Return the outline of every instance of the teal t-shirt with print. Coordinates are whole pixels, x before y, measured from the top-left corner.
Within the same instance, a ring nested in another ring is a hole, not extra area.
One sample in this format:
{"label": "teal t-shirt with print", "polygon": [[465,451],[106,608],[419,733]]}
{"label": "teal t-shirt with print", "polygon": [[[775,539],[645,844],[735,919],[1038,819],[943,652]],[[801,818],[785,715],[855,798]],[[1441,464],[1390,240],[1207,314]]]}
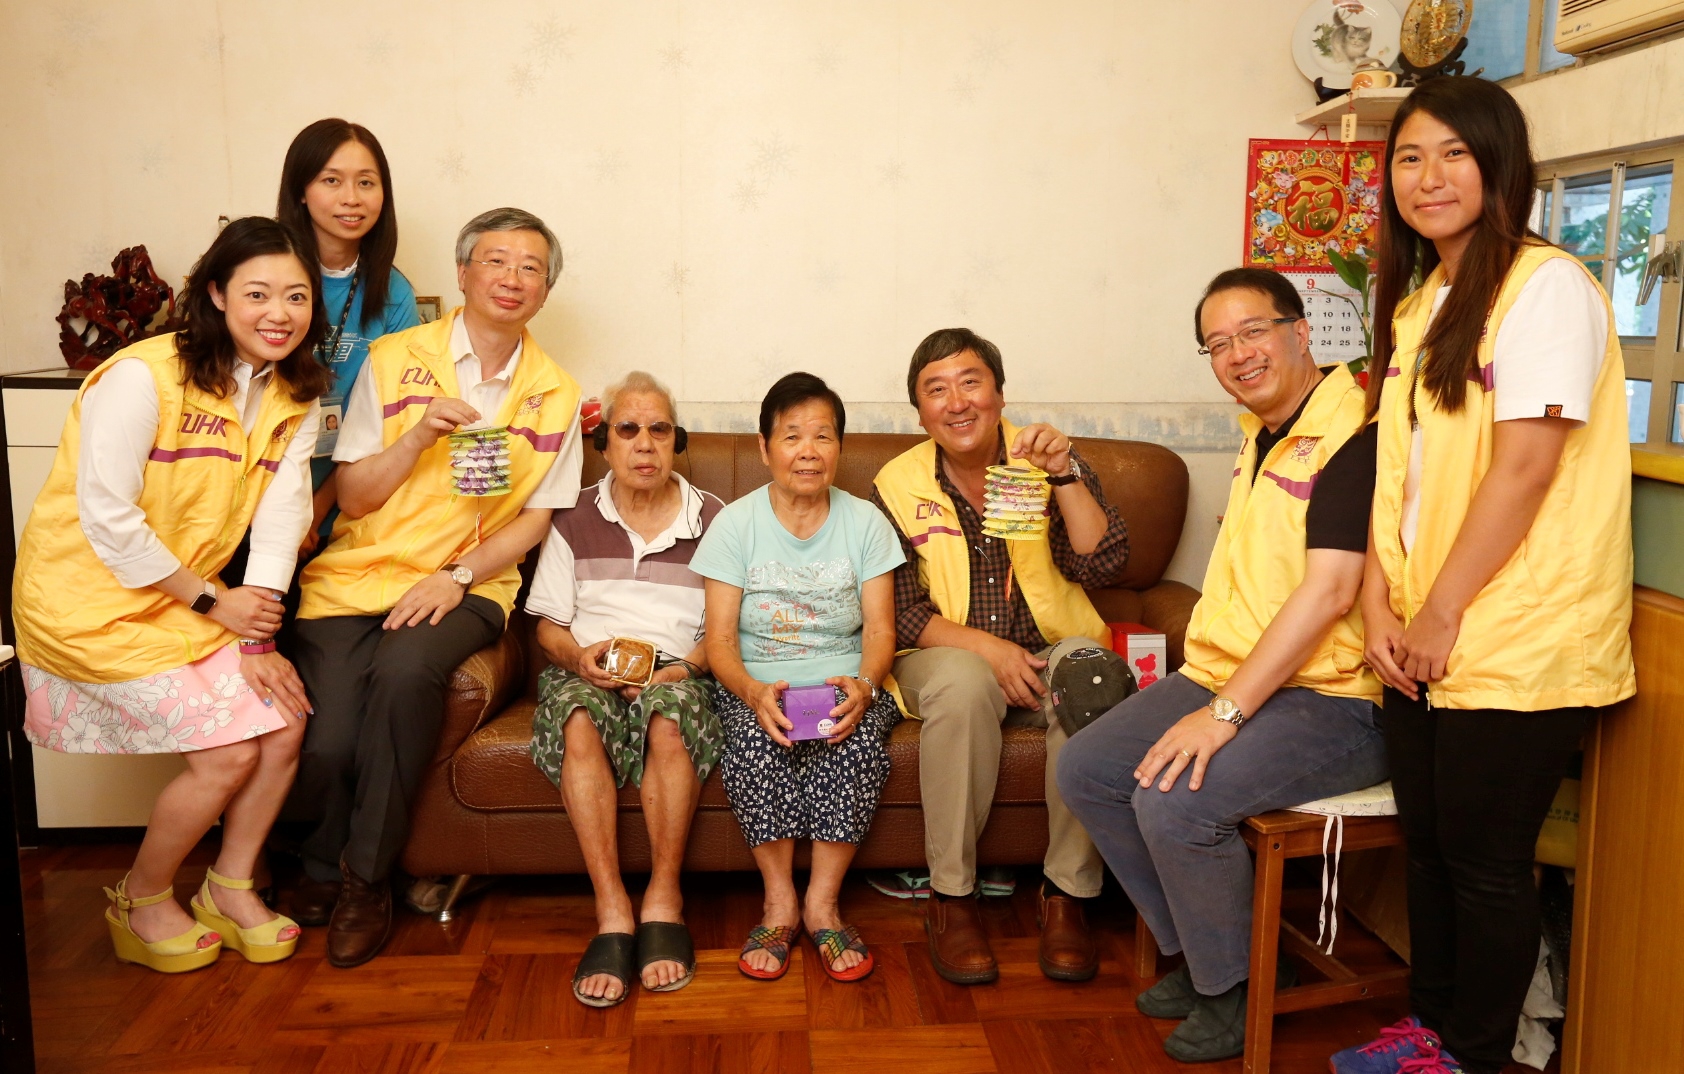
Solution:
{"label": "teal t-shirt with print", "polygon": [[[326,356],[333,383],[320,400],[323,415],[312,465],[313,487],[319,488],[334,468],[331,455],[345,403],[357,376],[367,359],[371,342],[381,336],[420,325],[415,293],[409,281],[394,266],[390,275],[387,300],[382,314],[364,323],[363,312],[364,292],[360,286],[344,319],[344,328],[334,353]],[[352,276],[324,276],[321,280],[328,335],[340,320],[350,291]]]}
{"label": "teal t-shirt with print", "polygon": [[861,595],[864,582],[888,572],[906,560],[892,525],[873,504],[832,487],[829,514],[821,528],[806,540],[797,539],[776,519],[766,485],[724,507],[706,532],[690,563],[693,572],[743,589],[738,625],[740,653],[749,674],[759,681],[811,686],[832,677],[857,675],[861,664],[863,615]]}

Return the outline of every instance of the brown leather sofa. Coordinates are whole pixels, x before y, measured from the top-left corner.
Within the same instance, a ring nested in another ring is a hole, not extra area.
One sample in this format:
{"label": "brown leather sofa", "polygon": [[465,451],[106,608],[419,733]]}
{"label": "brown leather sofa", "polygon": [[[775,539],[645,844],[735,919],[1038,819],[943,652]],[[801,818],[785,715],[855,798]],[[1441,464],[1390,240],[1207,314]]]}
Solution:
{"label": "brown leather sofa", "polygon": [[[503,639],[464,662],[454,676],[439,746],[414,803],[412,832],[402,864],[413,875],[549,874],[584,872],[584,861],[558,792],[528,758],[537,674],[544,665],[530,616],[519,610]],[[1106,622],[1141,622],[1167,634],[1169,666],[1180,665],[1184,630],[1198,594],[1191,587],[1161,578],[1181,537],[1188,496],[1188,473],[1180,458],[1164,447],[1142,442],[1077,438],[1075,443],[1128,523],[1131,552],[1120,586],[1089,592]],[[1025,864],[1041,861],[1047,843],[1043,736],[1038,730],[1008,729],[992,815],[978,846],[979,864]],[[903,719],[891,735],[892,770],[872,828],[854,863],[867,868],[902,868],[924,864],[924,843],[918,772],[919,722]],[[753,434],[693,434],[676,467],[687,479],[729,501],[768,481]],[[686,868],[694,870],[752,870],[754,866],[716,774],[705,783],[686,853]],[[847,437],[836,484],[855,495],[866,496],[880,466],[922,438],[903,434],[854,434]],[[648,870],[649,846],[635,787],[620,793],[619,860],[627,871]],[[587,451],[586,488],[605,470],[601,457]]]}

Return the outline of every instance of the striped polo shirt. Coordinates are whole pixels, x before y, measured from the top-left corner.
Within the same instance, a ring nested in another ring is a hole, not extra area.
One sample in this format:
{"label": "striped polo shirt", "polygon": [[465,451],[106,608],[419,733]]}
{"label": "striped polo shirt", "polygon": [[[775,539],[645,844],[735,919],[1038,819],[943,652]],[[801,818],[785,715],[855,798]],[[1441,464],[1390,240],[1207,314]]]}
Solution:
{"label": "striped polo shirt", "polygon": [[667,528],[648,543],[622,521],[612,499],[610,472],[572,508],[554,511],[525,608],[570,629],[580,647],[618,636],[634,636],[650,641],[671,658],[688,656],[702,636],[704,604],[703,579],[689,568],[690,560],[703,534],[724,504],[715,495],[695,488],[679,475],[672,475],[680,490],[683,505]]}

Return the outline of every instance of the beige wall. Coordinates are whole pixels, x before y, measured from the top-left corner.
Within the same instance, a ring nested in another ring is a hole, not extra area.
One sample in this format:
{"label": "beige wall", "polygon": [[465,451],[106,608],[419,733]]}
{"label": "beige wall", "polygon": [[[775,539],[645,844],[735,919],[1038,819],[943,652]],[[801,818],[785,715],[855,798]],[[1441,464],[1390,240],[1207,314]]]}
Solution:
{"label": "beige wall", "polygon": [[1222,467],[1194,455],[1236,446],[1231,407],[1193,351],[1188,312],[1205,279],[1238,259],[1246,139],[1303,135],[1290,117],[1312,98],[1287,46],[1302,0],[1151,4],[1121,0],[1057,0],[1033,6],[997,0],[531,2],[513,7],[417,0],[273,4],[96,0],[84,5],[0,3],[0,206],[0,371],[58,363],[54,322],[66,279],[105,269],[118,247],[145,242],[166,277],[178,281],[213,235],[217,216],[271,211],[284,147],[305,122],[336,113],[371,126],[390,154],[402,234],[399,263],[421,293],[455,297],[449,247],[457,227],[477,210],[512,202],[540,213],[562,237],[568,265],[535,329],[555,355],[593,391],[629,365],[650,369],[670,382],[702,428],[741,425],[772,378],[802,366],[827,376],[858,409],[859,428],[904,424],[903,366],[917,340],[934,327],[967,323],[1003,346],[1016,418],[1051,418],[1071,431],[1152,438],[1190,454],[1197,504],[1175,576],[1197,581],[1222,499]]}
{"label": "beige wall", "polygon": [[1512,89],[1530,119],[1535,155],[1543,162],[1684,138],[1684,38],[1646,45],[1551,74]]}

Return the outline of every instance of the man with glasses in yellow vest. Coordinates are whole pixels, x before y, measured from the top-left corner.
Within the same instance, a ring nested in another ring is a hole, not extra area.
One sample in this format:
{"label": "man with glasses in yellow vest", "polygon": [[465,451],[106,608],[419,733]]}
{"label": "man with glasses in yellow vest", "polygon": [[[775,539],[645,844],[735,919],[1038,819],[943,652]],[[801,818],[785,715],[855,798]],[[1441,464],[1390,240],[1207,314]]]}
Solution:
{"label": "man with glasses in yellow vest", "polygon": [[[1104,868],[1092,842],[1059,799],[1050,774],[1067,735],[1054,715],[1047,679],[1070,653],[1109,648],[1109,631],[1082,588],[1108,585],[1121,574],[1128,556],[1127,527],[1065,435],[1046,423],[1017,427],[1002,417],[1004,372],[999,349],[967,328],[937,330],[918,345],[910,364],[906,388],[929,439],[886,464],[876,476],[872,499],[896,526],[908,562],[894,571],[897,643],[902,650],[891,671],[907,712],[920,720],[920,785],[930,877],[925,923],[932,961],[939,975],[957,984],[995,981],[999,972],[977,908],[976,841],[987,822],[999,772],[1004,722],[1046,728],[1049,840],[1041,889],[1039,964],[1047,977],[1086,981],[1098,971],[1098,944],[1086,921],[1084,901],[1100,894]],[[1052,486],[1048,523],[1038,538],[1007,540],[984,532],[984,483],[989,467],[1009,462],[1045,470]]]}
{"label": "man with glasses in yellow vest", "polygon": [[579,385],[542,350],[525,326],[545,303],[563,262],[557,239],[538,217],[517,208],[484,212],[461,229],[456,246],[458,280],[465,302],[442,319],[376,340],[350,394],[335,452],[340,513],[328,546],[303,572],[295,660],[316,707],[307,729],[294,798],[321,811],[321,823],[302,845],[307,879],[294,898],[295,915],[306,924],[329,924],[327,957],[334,966],[353,967],[376,956],[390,933],[392,914],[391,870],[409,834],[409,807],[438,740],[448,679],[457,665],[501,636],[519,587],[518,564],[547,531],[553,510],[575,506],[580,484]]}
{"label": "man with glasses in yellow vest", "polygon": [[1179,1062],[1215,1061],[1243,1054],[1251,934],[1252,865],[1238,827],[1249,816],[1370,787],[1386,779],[1386,753],[1379,723],[1380,682],[1364,662],[1362,620],[1356,605],[1363,574],[1375,477],[1376,435],[1365,422],[1364,392],[1344,364],[1316,367],[1301,298],[1287,279],[1269,270],[1242,267],[1217,275],[1195,309],[1195,335],[1221,387],[1245,408],[1238,418],[1244,435],[1223,521],[1187,632],[1184,667],[1105,713],[1073,737],[1058,766],[1057,782],[1067,804],[1085,826],[1165,953],[1184,953],[1186,963],[1136,998],[1136,1006],[1149,1017],[1181,1019],[1163,1046]]}

